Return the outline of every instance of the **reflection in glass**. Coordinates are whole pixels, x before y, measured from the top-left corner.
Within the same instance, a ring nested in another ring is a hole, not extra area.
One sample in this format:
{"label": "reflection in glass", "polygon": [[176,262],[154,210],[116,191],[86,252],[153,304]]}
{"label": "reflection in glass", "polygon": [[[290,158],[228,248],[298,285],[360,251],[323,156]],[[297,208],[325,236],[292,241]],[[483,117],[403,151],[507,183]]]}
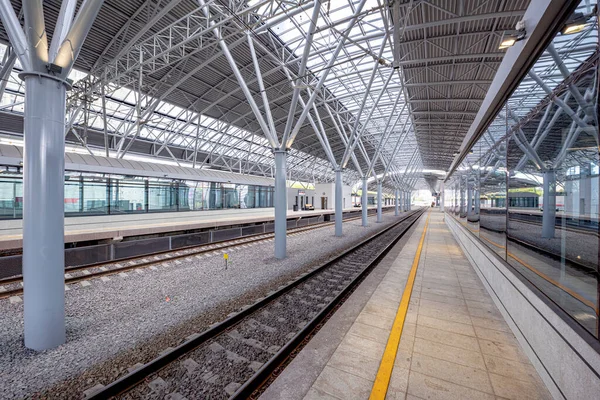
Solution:
{"label": "reflection in glass", "polygon": [[[597,18],[592,18],[582,31],[572,35],[557,35],[462,162],[448,179],[448,187],[452,186],[455,207],[458,211],[460,222],[475,233],[472,224],[479,222],[479,236],[482,242],[510,264],[521,278],[526,279],[594,336],[598,337],[600,230],[600,169],[598,119],[598,73],[599,67]],[[583,1],[579,8],[586,9]]]}

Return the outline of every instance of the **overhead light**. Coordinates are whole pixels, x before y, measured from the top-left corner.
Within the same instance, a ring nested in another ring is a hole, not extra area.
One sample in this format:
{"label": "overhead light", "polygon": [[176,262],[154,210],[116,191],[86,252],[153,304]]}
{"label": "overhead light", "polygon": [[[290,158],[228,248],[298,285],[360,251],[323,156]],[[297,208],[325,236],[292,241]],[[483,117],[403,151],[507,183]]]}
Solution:
{"label": "overhead light", "polygon": [[592,16],[596,14],[595,10],[590,13],[586,14],[580,13],[574,13],[565,24],[561,30],[561,33],[564,35],[574,34],[582,31],[586,26],[588,21]]}
{"label": "overhead light", "polygon": [[521,30],[523,31],[509,32],[505,32],[503,37],[499,46],[499,49],[506,49],[512,47],[516,42],[524,39],[526,34],[525,30]]}
{"label": "overhead light", "polygon": [[513,46],[516,42],[524,39],[526,35],[525,24],[524,20],[522,20],[517,23],[514,31],[505,31],[498,49],[506,49]]}
{"label": "overhead light", "polygon": [[517,38],[515,36],[511,35],[505,35],[503,38],[499,47],[499,49],[505,49],[511,47],[517,42]]}
{"label": "overhead light", "polygon": [[577,23],[566,25],[565,25],[561,31],[562,34],[565,35],[573,34],[581,32],[584,28],[585,28],[586,24],[585,22],[581,23]]}

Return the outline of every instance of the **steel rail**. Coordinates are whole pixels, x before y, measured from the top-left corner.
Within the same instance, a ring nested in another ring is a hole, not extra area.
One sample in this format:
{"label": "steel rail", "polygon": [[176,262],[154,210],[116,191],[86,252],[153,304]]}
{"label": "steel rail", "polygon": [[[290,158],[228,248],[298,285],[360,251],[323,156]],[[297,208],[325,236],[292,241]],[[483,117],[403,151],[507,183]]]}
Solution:
{"label": "steel rail", "polygon": [[142,383],[150,376],[167,367],[178,359],[225,332],[259,310],[270,304],[297,286],[324,271],[348,255],[370,243],[405,222],[410,221],[409,225],[391,241],[387,245],[349,284],[314,317],[245,383],[232,395],[232,399],[248,398],[283,361],[288,358],[290,354],[356,284],[376,265],[419,218],[427,208],[422,208],[409,214],[394,224],[372,235],[323,264],[302,275],[297,279],[280,288],[267,296],[244,308],[238,313],[231,315],[226,319],[183,343],[106,386],[89,397],[88,400],[105,399],[122,394]]}

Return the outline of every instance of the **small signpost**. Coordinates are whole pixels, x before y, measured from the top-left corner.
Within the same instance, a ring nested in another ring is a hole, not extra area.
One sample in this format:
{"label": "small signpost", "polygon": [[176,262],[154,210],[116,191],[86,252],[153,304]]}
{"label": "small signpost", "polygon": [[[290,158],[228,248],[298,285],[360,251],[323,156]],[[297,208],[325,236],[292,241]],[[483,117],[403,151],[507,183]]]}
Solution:
{"label": "small signpost", "polygon": [[228,260],[229,258],[228,253],[224,253],[223,256],[223,257],[225,261],[225,268],[227,271],[228,265]]}

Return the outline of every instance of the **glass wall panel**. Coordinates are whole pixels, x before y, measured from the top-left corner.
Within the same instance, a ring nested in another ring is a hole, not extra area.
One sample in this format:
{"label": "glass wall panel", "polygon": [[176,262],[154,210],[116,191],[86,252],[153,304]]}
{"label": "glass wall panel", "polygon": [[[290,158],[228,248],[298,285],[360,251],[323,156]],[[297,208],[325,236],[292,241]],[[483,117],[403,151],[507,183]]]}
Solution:
{"label": "glass wall panel", "polygon": [[104,214],[108,213],[108,192],[107,179],[99,177],[91,177],[83,176],[83,208],[81,212],[91,214]]}
{"label": "glass wall panel", "polygon": [[158,182],[148,181],[148,211],[177,211],[177,183]]}
{"label": "glass wall panel", "polygon": [[239,199],[239,208],[244,208],[242,209],[248,208],[247,202],[248,198],[248,185],[236,185],[236,189],[238,193]]}
{"label": "glass wall panel", "polygon": [[83,184],[80,180],[80,176],[65,176],[64,191],[65,192],[64,199],[64,213],[78,213],[82,211],[81,207],[82,207]]}
{"label": "glass wall panel", "polygon": [[0,219],[22,218],[23,202],[23,195],[22,178],[19,176],[11,176],[2,174],[0,177]]}
{"label": "glass wall panel", "polygon": [[222,209],[222,192],[220,183],[204,183],[204,188],[205,192],[204,196],[205,200],[205,209],[213,210],[214,209]]}
{"label": "glass wall panel", "polygon": [[[155,212],[195,211],[230,208],[244,208],[273,207],[274,187],[218,183],[149,178],[143,177],[87,173],[68,170],[65,175],[64,194],[64,208],[65,216]],[[22,218],[23,202],[23,194],[22,175],[16,167],[5,167],[0,172],[0,219]]]}
{"label": "glass wall panel", "polygon": [[223,208],[240,208],[239,195],[238,191],[235,184],[225,183],[221,184],[223,200],[222,199]]}
{"label": "glass wall panel", "polygon": [[194,202],[194,194],[196,186],[196,182],[186,182],[182,181],[178,183],[178,211],[188,211],[193,210]]}
{"label": "glass wall panel", "polygon": [[481,158],[481,171],[479,184],[481,193],[480,224],[480,230],[479,235],[485,245],[498,254],[501,258],[506,259],[506,220],[507,216],[506,199],[506,141],[505,137],[506,128],[504,120],[498,119],[491,127],[482,139],[489,144],[489,148]]}
{"label": "glass wall panel", "polygon": [[247,188],[247,192],[240,191],[240,196],[242,200],[242,204],[245,204],[247,208],[254,208],[256,207],[255,196],[256,187],[252,185],[248,185]]}
{"label": "glass wall panel", "polygon": [[[559,34],[552,40],[553,51],[544,52],[497,116],[446,183],[448,214],[458,213],[457,219],[474,233],[478,230],[481,241],[510,264],[521,279],[526,279],[594,336],[598,337],[600,233],[600,168],[598,118],[598,75],[599,67],[597,18],[591,16],[583,30],[574,34]],[[587,11],[583,1],[578,10],[583,16]]]}
{"label": "glass wall panel", "polygon": [[110,183],[110,214],[145,212],[145,201],[146,193],[144,180],[139,178],[129,178],[117,179],[111,178]]}
{"label": "glass wall panel", "polygon": [[[597,69],[585,63],[574,69],[570,86],[557,87],[554,91],[561,104],[544,99],[537,108],[525,115],[519,115],[518,110],[508,109],[508,128],[511,135],[508,147],[509,166],[507,252],[509,262],[575,319],[593,334],[598,336],[598,266],[600,229],[598,223],[599,206],[598,201],[599,178],[597,167],[600,162],[598,151],[598,130],[596,117],[585,111],[586,105],[577,101],[577,93],[597,111],[594,92]],[[575,111],[574,118],[567,113],[568,109]]]}

